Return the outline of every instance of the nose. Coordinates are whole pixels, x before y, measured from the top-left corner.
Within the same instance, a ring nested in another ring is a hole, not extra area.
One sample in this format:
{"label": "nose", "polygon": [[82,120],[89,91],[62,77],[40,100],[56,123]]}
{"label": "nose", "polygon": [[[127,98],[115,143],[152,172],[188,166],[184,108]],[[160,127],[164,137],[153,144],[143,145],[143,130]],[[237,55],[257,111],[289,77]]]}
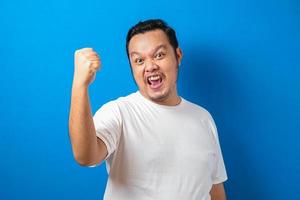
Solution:
{"label": "nose", "polygon": [[158,69],[159,67],[154,61],[150,60],[148,61],[146,61],[145,66],[145,71],[148,72],[152,72]]}

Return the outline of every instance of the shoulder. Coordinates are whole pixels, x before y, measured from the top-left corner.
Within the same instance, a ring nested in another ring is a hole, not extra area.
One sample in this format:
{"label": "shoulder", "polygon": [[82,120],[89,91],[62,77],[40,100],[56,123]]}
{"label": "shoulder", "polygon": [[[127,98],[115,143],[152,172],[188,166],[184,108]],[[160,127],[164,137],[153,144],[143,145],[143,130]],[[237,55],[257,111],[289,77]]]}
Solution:
{"label": "shoulder", "polygon": [[212,118],[212,116],[209,111],[205,108],[204,107],[192,102],[185,99],[184,99],[186,106],[187,110],[190,112],[197,114],[199,116],[201,116],[201,118],[207,120],[211,120]]}
{"label": "shoulder", "polygon": [[115,99],[108,101],[98,108],[93,116],[93,119],[96,121],[102,121],[117,120],[121,125],[122,121],[122,115],[123,111],[127,109],[130,102],[132,102],[134,98],[134,93],[133,93],[126,96],[119,97],[116,99]]}
{"label": "shoulder", "polygon": [[109,101],[103,104],[97,111],[97,112],[103,110],[119,110],[131,104],[135,104],[134,103],[136,100],[136,92],[134,93],[129,94],[126,96],[122,96],[115,99]]}
{"label": "shoulder", "polygon": [[132,92],[134,93],[131,93],[125,96],[122,96],[118,98],[107,103],[108,104],[114,104],[114,106],[116,106],[120,109],[125,109],[123,108],[129,107],[136,104],[138,101],[137,92]]}
{"label": "shoulder", "polygon": [[187,101],[189,102],[187,102],[190,108],[192,108],[197,115],[197,117],[200,117],[203,123],[207,125],[209,129],[212,133],[214,137],[214,139],[218,140],[218,134],[217,127],[213,118],[213,117],[209,111],[205,108],[201,106],[194,103]]}

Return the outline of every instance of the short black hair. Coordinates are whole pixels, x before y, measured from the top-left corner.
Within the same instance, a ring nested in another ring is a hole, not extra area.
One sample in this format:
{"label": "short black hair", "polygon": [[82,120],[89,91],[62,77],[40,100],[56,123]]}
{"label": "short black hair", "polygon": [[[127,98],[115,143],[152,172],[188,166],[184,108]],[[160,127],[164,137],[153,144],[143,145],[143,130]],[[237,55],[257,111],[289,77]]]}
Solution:
{"label": "short black hair", "polygon": [[173,28],[170,27],[166,22],[161,19],[148,19],[150,20],[142,21],[138,22],[137,24],[130,28],[127,34],[126,41],[126,52],[129,59],[129,54],[128,49],[129,43],[132,37],[138,34],[139,34],[155,30],[159,29],[160,30],[161,30],[167,35],[169,42],[174,49],[175,53],[178,46],[178,41],[176,37],[176,34]]}

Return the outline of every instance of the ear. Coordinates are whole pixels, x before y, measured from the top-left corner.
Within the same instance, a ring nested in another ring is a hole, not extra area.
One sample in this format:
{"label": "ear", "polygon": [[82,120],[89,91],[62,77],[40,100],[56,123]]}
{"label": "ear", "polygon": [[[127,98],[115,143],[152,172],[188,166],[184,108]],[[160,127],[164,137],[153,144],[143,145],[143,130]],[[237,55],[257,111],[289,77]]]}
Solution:
{"label": "ear", "polygon": [[178,62],[178,66],[179,64],[180,66],[181,62],[183,55],[182,51],[180,47],[179,46],[176,50],[176,54]]}

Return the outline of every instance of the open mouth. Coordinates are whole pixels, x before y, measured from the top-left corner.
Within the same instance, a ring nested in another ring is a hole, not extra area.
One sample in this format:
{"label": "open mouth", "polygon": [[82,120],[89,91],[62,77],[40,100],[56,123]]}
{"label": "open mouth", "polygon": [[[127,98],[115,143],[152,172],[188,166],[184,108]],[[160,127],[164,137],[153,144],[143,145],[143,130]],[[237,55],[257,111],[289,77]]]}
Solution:
{"label": "open mouth", "polygon": [[162,84],[162,76],[160,75],[152,75],[147,77],[147,82],[152,89],[158,89]]}

